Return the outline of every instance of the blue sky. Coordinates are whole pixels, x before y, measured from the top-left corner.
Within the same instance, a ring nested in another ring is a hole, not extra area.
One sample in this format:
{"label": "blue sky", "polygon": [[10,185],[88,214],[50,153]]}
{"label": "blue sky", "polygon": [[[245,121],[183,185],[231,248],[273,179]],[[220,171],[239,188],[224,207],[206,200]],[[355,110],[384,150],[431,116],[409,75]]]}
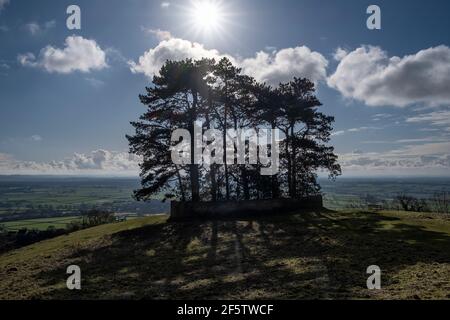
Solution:
{"label": "blue sky", "polygon": [[[296,76],[308,76],[318,83],[318,96],[324,105],[322,111],[336,117],[335,130],[331,143],[335,146],[346,175],[449,175],[450,160],[450,25],[448,1],[338,1],[332,0],[260,1],[213,1],[218,9],[217,25],[203,26],[196,11],[199,5],[191,1],[107,0],[48,1],[0,0],[0,173],[95,174],[130,174],[137,172],[136,158],[128,155],[125,134],[133,132],[129,122],[135,120],[144,110],[137,98],[165,57],[175,58],[209,56],[215,57],[228,56],[247,73],[262,81],[273,83]],[[66,7],[76,3],[81,9],[82,30],[68,30],[66,26]],[[366,8],[375,3],[381,8],[381,30],[368,30]]]}

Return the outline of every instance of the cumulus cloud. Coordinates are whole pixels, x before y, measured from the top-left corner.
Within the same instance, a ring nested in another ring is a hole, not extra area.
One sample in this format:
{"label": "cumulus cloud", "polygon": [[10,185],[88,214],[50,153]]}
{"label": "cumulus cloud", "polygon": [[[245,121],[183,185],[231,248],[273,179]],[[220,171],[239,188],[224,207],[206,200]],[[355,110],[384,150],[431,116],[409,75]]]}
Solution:
{"label": "cumulus cloud", "polygon": [[63,49],[55,48],[52,46],[47,46],[41,50],[38,57],[31,53],[22,54],[18,56],[18,60],[21,65],[25,66],[42,68],[48,72],[53,73],[53,72],[65,74],[77,71],[86,73],[95,70],[99,70],[107,67],[106,58],[106,54],[94,40],[90,40],[79,36],[68,36],[65,41],[65,46]]}
{"label": "cumulus cloud", "polygon": [[139,59],[137,63],[133,61],[129,61],[130,68],[133,73],[142,73],[151,78],[158,73],[163,64],[168,60],[180,60],[188,58],[196,59],[207,58],[212,58],[219,59],[226,56],[220,54],[217,50],[211,49],[206,49],[202,44],[177,38],[169,38],[171,39],[161,41],[157,46],[145,52]]}
{"label": "cumulus cloud", "polygon": [[139,170],[138,164],[140,160],[137,156],[124,152],[118,152],[103,150],[97,150],[87,154],[83,154],[75,153],[72,157],[59,161],[42,162],[26,161],[17,160],[10,155],[0,153],[0,174],[69,174],[98,175],[102,174],[127,175],[133,175],[138,174]]}
{"label": "cumulus cloud", "polygon": [[306,77],[315,83],[326,78],[326,69],[328,65],[328,61],[320,53],[311,51],[306,45],[301,47],[287,48],[271,53],[267,53],[262,51],[257,53],[255,57],[245,59],[238,64],[242,67],[244,73],[253,76],[256,80],[274,85],[291,80],[294,77]]}
{"label": "cumulus cloud", "polygon": [[363,46],[351,52],[340,51],[336,55],[340,61],[335,73],[328,78],[328,85],[337,90],[345,97],[365,102],[368,106],[395,106],[402,107],[420,103],[435,106],[450,103],[450,48],[442,45],[419,51],[415,54],[402,57],[391,57],[379,47],[371,46]]}
{"label": "cumulus cloud", "polygon": [[333,55],[333,58],[337,61],[341,61],[344,57],[348,55],[348,51],[344,49],[339,47],[339,49],[338,47]]}
{"label": "cumulus cloud", "polygon": [[355,153],[339,154],[339,162],[343,168],[345,174],[349,174],[357,172],[364,172],[364,174],[385,174],[392,173],[397,174],[401,173],[416,174],[420,172],[425,174],[430,173],[435,173],[448,174],[450,167],[450,142],[446,141],[442,142],[434,142],[415,145],[408,145],[401,148],[383,152],[370,152],[366,153],[362,152]]}
{"label": "cumulus cloud", "polygon": [[273,85],[291,80],[294,76],[299,77],[305,77],[315,82],[325,79],[328,62],[320,53],[312,51],[306,46],[291,48],[287,48],[269,53],[262,51],[258,52],[254,57],[242,59],[225,54],[213,49],[207,49],[202,44],[182,39],[170,37],[170,34],[162,34],[160,29],[156,34],[168,38],[162,41],[155,47],[150,49],[139,58],[138,62],[130,61],[130,68],[133,73],[142,73],[151,78],[157,73],[166,60],[179,60],[189,58],[195,59],[208,58],[214,58],[218,60],[224,57],[228,57],[235,65],[242,68],[244,73],[254,77],[259,81],[266,82]]}

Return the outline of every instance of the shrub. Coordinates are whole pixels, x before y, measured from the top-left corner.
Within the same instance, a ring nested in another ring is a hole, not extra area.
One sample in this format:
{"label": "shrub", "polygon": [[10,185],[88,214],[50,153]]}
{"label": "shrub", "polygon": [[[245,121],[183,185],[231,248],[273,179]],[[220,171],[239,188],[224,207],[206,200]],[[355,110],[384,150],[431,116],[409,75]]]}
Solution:
{"label": "shrub", "polygon": [[115,218],[114,219],[114,215],[112,212],[95,209],[93,209],[83,214],[83,218],[82,222],[83,226],[93,226],[114,222]]}
{"label": "shrub", "polygon": [[425,212],[430,211],[430,210],[427,203],[424,199],[419,199],[415,197],[406,195],[407,194],[399,194],[395,199],[395,200],[401,209],[405,211]]}
{"label": "shrub", "polygon": [[450,212],[450,197],[448,192],[441,192],[443,193],[439,193],[435,194],[431,201],[431,205],[434,212],[445,214],[449,214]]}

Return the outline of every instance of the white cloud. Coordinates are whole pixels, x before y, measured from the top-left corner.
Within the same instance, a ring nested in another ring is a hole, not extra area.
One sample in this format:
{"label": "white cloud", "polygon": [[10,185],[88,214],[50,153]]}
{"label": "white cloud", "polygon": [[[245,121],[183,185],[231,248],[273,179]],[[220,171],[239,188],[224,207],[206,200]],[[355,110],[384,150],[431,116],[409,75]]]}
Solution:
{"label": "white cloud", "polygon": [[170,2],[162,2],[161,5],[162,8],[168,8],[170,6]]}
{"label": "white cloud", "polygon": [[434,126],[441,126],[445,128],[445,130],[450,131],[450,110],[443,110],[441,111],[436,111],[415,116],[407,118],[405,122],[412,123],[429,123]]}
{"label": "white cloud", "polygon": [[364,131],[373,130],[379,130],[383,128],[379,127],[374,127],[362,126],[364,127],[359,127],[342,130],[336,131],[331,134],[333,136],[340,136],[346,133],[352,133]]}
{"label": "white cloud", "polygon": [[0,13],[4,8],[10,1],[8,0],[0,0]]}
{"label": "white cloud", "polygon": [[320,53],[312,51],[306,46],[287,48],[271,53],[267,53],[262,51],[258,52],[255,57],[245,59],[238,64],[242,68],[244,73],[253,76],[256,80],[274,85],[291,80],[294,77],[305,77],[314,82],[326,79],[326,69],[328,65],[328,61]]}
{"label": "white cloud", "polygon": [[333,136],[340,136],[344,134],[345,134],[346,131],[344,130],[338,130],[340,131],[336,131],[331,134]]}
{"label": "white cloud", "polygon": [[39,135],[33,135],[30,137],[31,141],[38,142],[43,140],[43,138]]}
{"label": "white cloud", "polygon": [[96,88],[100,88],[104,86],[105,84],[105,82],[101,80],[94,78],[85,78],[85,79],[92,87]]}
{"label": "white cloud", "polygon": [[139,58],[138,63],[131,61],[129,62],[130,68],[133,73],[142,73],[151,78],[158,73],[164,63],[168,60],[180,60],[188,58],[196,59],[207,58],[214,58],[219,59],[225,56],[220,54],[217,50],[211,50],[207,49],[201,44],[177,38],[172,38],[170,39],[161,41],[156,47],[151,49],[146,52]]}
{"label": "white cloud", "polygon": [[33,23],[29,23],[24,26],[27,31],[33,35],[34,35],[40,32],[41,30],[41,28],[39,24],[32,22]]}
{"label": "white cloud", "polygon": [[375,121],[382,121],[380,120],[387,121],[389,119],[393,118],[394,116],[394,115],[386,113],[378,113],[380,114],[376,114],[372,116],[372,120]]}
{"label": "white cloud", "polygon": [[339,52],[340,62],[335,73],[328,78],[328,85],[336,89],[345,97],[362,101],[371,106],[383,106],[388,105],[402,107],[419,103],[436,106],[450,103],[450,48],[442,45],[420,51],[415,54],[402,57],[389,57],[387,53],[378,47],[370,46],[363,46],[346,54]]}
{"label": "white cloud", "polygon": [[[255,57],[243,59],[220,53],[217,49],[206,49],[202,44],[182,39],[172,37],[162,41],[155,47],[150,49],[139,58],[137,63],[133,61],[129,62],[132,73],[142,73],[151,78],[158,72],[166,60],[179,60],[189,58],[197,59],[206,58],[214,58],[218,60],[223,57],[227,57],[237,66],[242,68],[244,73],[252,76],[260,81],[264,81],[275,86],[280,82],[290,81],[294,76],[299,77],[305,77],[315,82],[322,80],[326,78],[326,69],[328,62],[320,53],[311,51],[310,49],[304,46],[292,48],[287,48],[269,53],[262,51],[256,53]],[[167,38],[169,34],[163,34]]]}
{"label": "white cloud", "polygon": [[265,46],[265,51],[272,52],[276,52],[277,48],[278,47],[272,46]]}
{"label": "white cloud", "polygon": [[24,66],[37,67],[42,68],[48,72],[53,73],[53,72],[66,74],[71,72],[78,71],[87,73],[93,70],[100,70],[107,67],[105,52],[99,47],[95,40],[84,39],[83,37],[77,36],[68,36],[65,41],[65,45],[64,49],[55,48],[51,46],[47,46],[41,50],[37,58],[31,53],[22,54],[18,56],[18,62]]}
{"label": "white cloud", "polygon": [[[408,138],[404,139],[388,140],[373,140],[361,141],[361,143],[368,144],[382,144],[386,145],[393,144],[403,144],[401,145],[413,143],[428,142],[446,142],[450,139],[448,138],[450,137],[443,135],[439,136],[428,136],[420,138]],[[429,131],[431,130],[418,130],[424,132]],[[433,132],[435,131],[430,131]]]}
{"label": "white cloud", "polygon": [[62,174],[103,175],[137,175],[139,171],[138,164],[140,160],[137,156],[124,152],[118,152],[103,150],[97,150],[87,154],[81,154],[75,153],[72,157],[59,161],[41,162],[17,160],[10,155],[0,153],[0,174]]}
{"label": "white cloud", "polygon": [[416,175],[420,173],[426,174],[431,173],[448,175],[450,167],[450,142],[438,142],[426,143],[418,145],[408,145],[404,147],[384,152],[355,153],[339,154],[339,161],[345,174],[365,173],[365,175],[376,174],[384,175],[389,174],[405,174]]}
{"label": "white cloud", "polygon": [[143,27],[141,27],[141,30],[146,33],[149,34],[155,35],[156,37],[159,41],[168,40],[172,38],[171,32],[159,29],[154,29]]}
{"label": "white cloud", "polygon": [[32,35],[36,35],[40,33],[44,32],[50,29],[55,27],[56,23],[56,21],[54,20],[53,20],[45,22],[42,26],[39,23],[35,22],[31,22],[27,24],[24,25],[25,30],[26,30]]}
{"label": "white cloud", "polygon": [[333,58],[337,61],[341,61],[344,57],[348,55],[348,51],[340,47],[338,47],[335,52],[334,51]]}

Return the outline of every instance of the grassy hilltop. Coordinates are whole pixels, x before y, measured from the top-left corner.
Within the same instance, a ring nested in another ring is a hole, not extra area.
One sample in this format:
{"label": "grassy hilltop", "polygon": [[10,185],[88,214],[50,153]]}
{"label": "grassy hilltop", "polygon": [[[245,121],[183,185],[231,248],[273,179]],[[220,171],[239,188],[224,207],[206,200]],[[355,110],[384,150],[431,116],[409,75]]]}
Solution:
{"label": "grassy hilltop", "polygon": [[[0,256],[0,299],[27,299],[31,298],[54,299],[162,299],[166,298],[209,299],[318,299],[450,299],[450,220],[436,215],[396,212],[371,213],[346,211],[339,212],[301,213],[286,217],[271,217],[237,221],[215,221],[199,223],[167,223],[167,216],[156,216],[95,227],[31,245]],[[82,291],[69,291],[66,287],[66,267],[72,264],[80,265],[82,272]],[[366,290],[366,268],[373,264],[379,265],[382,270],[382,290]]]}

